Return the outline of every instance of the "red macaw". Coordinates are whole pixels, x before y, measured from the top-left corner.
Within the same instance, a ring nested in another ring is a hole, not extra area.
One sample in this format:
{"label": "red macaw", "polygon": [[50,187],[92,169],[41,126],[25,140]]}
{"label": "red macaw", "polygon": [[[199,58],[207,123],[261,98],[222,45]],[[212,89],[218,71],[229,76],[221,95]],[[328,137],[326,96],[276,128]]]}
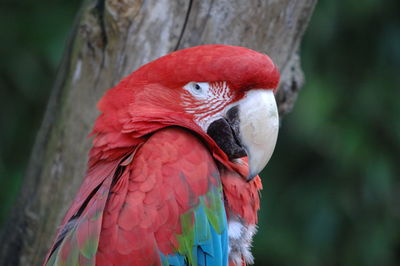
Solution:
{"label": "red macaw", "polygon": [[60,226],[58,232],[45,260],[45,265],[239,265],[253,262],[250,247],[257,223],[257,211],[260,205],[258,192],[262,187],[258,174],[269,161],[275,146],[279,124],[278,113],[273,91],[279,83],[279,71],[268,56],[243,47],[220,45],[204,45],[174,52],[147,64],[135,71],[106,93],[97,106],[101,112],[93,128],[93,145],[90,152],[87,173],[75,199]]}

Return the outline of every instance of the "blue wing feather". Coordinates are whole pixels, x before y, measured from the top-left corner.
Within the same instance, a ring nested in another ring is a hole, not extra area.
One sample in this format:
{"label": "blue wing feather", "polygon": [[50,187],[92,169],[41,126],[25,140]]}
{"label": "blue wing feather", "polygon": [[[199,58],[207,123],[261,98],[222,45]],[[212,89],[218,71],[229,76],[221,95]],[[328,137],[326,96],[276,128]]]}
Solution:
{"label": "blue wing feather", "polygon": [[[165,265],[182,266],[180,265],[219,266],[228,265],[228,245],[227,222],[221,189],[213,189],[206,195],[201,197],[205,197],[209,196],[209,193],[213,193],[211,203],[215,206],[207,206],[204,200],[201,200],[199,205],[190,211],[194,213],[194,219],[193,230],[190,232],[183,232],[183,234],[194,233],[194,244],[190,256],[186,256],[181,253],[177,253],[165,255],[161,253],[162,264]],[[189,261],[188,257],[194,258],[192,262]],[[212,207],[212,212],[206,211]]]}

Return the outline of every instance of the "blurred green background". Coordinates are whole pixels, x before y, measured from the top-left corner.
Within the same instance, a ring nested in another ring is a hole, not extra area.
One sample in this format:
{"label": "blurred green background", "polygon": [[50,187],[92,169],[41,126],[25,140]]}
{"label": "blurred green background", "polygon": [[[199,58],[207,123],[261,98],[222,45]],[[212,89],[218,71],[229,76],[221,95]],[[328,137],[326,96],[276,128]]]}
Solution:
{"label": "blurred green background", "polygon": [[[254,246],[256,265],[400,265],[400,108],[400,0],[331,1],[322,0],[318,3],[302,45],[302,61],[307,80],[293,112],[284,119],[275,153],[263,176],[262,210],[260,215],[259,232],[256,236]],[[9,214],[13,202],[17,195],[35,137],[41,121],[67,36],[80,3],[78,0],[41,0],[40,5],[35,0],[3,0],[0,5],[0,31],[2,35],[0,48],[0,225]]]}

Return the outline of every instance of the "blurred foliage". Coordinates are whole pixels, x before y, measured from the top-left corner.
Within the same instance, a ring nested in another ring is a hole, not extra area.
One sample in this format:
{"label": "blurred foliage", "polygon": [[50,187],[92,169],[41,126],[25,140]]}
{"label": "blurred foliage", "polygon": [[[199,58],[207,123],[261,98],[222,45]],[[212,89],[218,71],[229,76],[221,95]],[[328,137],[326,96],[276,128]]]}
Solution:
{"label": "blurred foliage", "polygon": [[300,94],[293,112],[284,119],[275,153],[265,172],[262,210],[260,218],[259,233],[256,237],[255,250],[259,265],[400,265],[400,125],[398,121],[400,113],[400,11],[400,1],[380,1],[376,0],[360,1],[332,1],[322,0],[318,3],[302,45],[302,60],[307,82]]}
{"label": "blurred foliage", "polygon": [[0,30],[1,34],[0,51],[0,165],[0,223],[5,219],[20,187],[22,177],[26,168],[34,140],[42,118],[55,76],[57,67],[61,58],[67,36],[80,3],[80,0],[43,0],[39,3],[33,0],[23,0],[19,1],[3,0],[0,3]]}
{"label": "blurred foliage", "polygon": [[[295,109],[284,119],[275,153],[263,176],[264,190],[262,194],[263,204],[259,220],[259,232],[256,236],[254,247],[257,265],[400,265],[400,124],[397,119],[400,114],[400,11],[400,0],[335,1],[321,0],[318,4],[302,45],[302,58],[307,82],[299,96]],[[19,189],[36,133],[39,127],[67,36],[80,3],[76,0],[44,0],[39,4],[33,0],[3,1],[0,5],[0,30],[2,34],[0,49],[0,224],[8,214]]]}

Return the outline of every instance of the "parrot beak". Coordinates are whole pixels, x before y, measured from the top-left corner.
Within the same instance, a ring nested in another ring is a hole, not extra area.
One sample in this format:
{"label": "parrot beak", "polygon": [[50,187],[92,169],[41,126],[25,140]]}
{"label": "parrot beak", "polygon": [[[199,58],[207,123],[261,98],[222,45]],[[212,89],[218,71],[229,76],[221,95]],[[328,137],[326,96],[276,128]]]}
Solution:
{"label": "parrot beak", "polygon": [[279,127],[279,118],[278,111],[273,91],[271,90],[252,90],[247,92],[246,96],[242,100],[238,102],[239,112],[239,133],[240,141],[247,153],[249,166],[249,175],[247,180],[250,181],[262,171],[270,159],[275,147],[277,139]]}
{"label": "parrot beak", "polygon": [[278,111],[273,91],[269,90],[258,89],[246,92],[245,97],[227,110],[225,117],[217,120],[210,124],[207,130],[207,134],[214,139],[220,148],[232,159],[248,156],[249,170],[249,175],[246,180],[250,181],[261,172],[268,162],[271,157],[274,150],[277,139],[279,127],[279,118]]}

